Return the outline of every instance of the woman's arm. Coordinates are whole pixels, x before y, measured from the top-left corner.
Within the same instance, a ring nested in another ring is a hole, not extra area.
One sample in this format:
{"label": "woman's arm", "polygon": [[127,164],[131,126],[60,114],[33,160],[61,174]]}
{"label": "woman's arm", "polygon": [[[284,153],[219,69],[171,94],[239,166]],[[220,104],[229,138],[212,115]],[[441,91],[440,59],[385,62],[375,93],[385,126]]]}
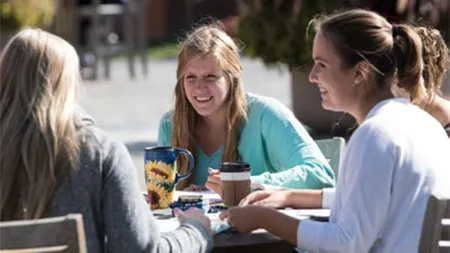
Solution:
{"label": "woman's arm", "polygon": [[293,217],[284,214],[274,209],[256,206],[245,206],[247,207],[232,208],[224,211],[218,216],[223,220],[240,232],[245,233],[261,228],[266,230],[275,235],[293,244],[297,244],[297,231],[300,221]]}
{"label": "woman's arm", "polygon": [[297,246],[297,229],[301,221],[293,217],[284,214],[280,212],[275,210],[267,209],[266,212],[263,212],[261,222],[261,227],[271,233]]}
{"label": "woman's arm", "polygon": [[127,150],[125,146],[118,142],[112,142],[107,149],[108,151],[103,166],[102,209],[102,218],[106,235],[108,239],[108,250],[112,253],[121,252],[208,252],[212,246],[212,240],[211,235],[207,228],[200,222],[196,220],[187,220],[181,224],[179,228],[172,232],[168,233],[161,233],[156,220],[152,214],[140,191],[136,170]]}
{"label": "woman's arm", "polygon": [[240,202],[239,206],[255,205],[264,206],[274,208],[283,208],[306,209],[306,208],[315,209],[322,208],[323,204],[323,190],[305,190],[281,190],[261,191],[257,191],[252,193],[247,196]]}
{"label": "woman's arm", "polygon": [[[386,147],[387,140],[379,140],[377,135],[370,139],[365,138],[358,140],[354,133],[353,141],[362,143],[353,150],[348,150],[354,155],[349,158],[353,162],[343,169],[350,169],[350,173],[345,174],[347,183],[338,193],[340,203],[344,203],[334,215],[335,219],[331,222],[322,222],[311,220],[305,220],[299,221],[281,213],[274,209],[260,207],[253,205],[226,210],[221,214],[221,218],[226,220],[241,232],[251,231],[259,228],[263,228],[280,237],[293,243],[296,235],[296,243],[299,248],[310,252],[368,252],[371,247],[377,239],[385,224],[388,210],[391,205],[391,191],[393,183],[393,173],[396,166],[395,158],[401,156],[400,152],[394,147]],[[297,226],[297,230],[293,231],[293,226]]]}
{"label": "woman's arm", "polygon": [[283,208],[306,209],[311,209],[330,208],[334,200],[335,192],[335,188],[325,188],[320,190],[311,189],[311,190],[304,189],[298,190],[281,190],[259,191],[254,192],[250,194],[241,201],[240,206],[253,205],[257,205],[275,208]]}
{"label": "woman's arm", "polygon": [[389,145],[389,141],[384,136],[374,133],[367,127],[360,127],[352,136],[353,145],[351,149],[347,150],[343,170],[349,173],[341,173],[346,183],[337,193],[336,197],[341,205],[336,211],[333,222],[328,223],[305,220],[300,223],[298,230],[298,246],[302,249],[313,252],[326,252],[330,251],[343,252],[368,252],[385,226],[389,208],[392,204],[392,188],[394,184],[394,172],[397,165],[397,158],[402,156],[401,150],[393,145]]}
{"label": "woman's arm", "polygon": [[323,191],[321,190],[287,190],[287,196],[286,200],[287,204],[286,207],[289,207],[297,209],[306,208],[312,208],[310,209],[318,208],[322,208],[322,203]]}
{"label": "woman's arm", "polygon": [[292,112],[279,102],[277,101],[267,105],[264,109],[261,118],[261,133],[265,143],[266,152],[273,167],[276,171],[269,171],[258,176],[252,177],[252,182],[299,189],[308,188],[316,189],[334,186],[334,175],[329,164],[314,141],[301,124],[295,117]]}

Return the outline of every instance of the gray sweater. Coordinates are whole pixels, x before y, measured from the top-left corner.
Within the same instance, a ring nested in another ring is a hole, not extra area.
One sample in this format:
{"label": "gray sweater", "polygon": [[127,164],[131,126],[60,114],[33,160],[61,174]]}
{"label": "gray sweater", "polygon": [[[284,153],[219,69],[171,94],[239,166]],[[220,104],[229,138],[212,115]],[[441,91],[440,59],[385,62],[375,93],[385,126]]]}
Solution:
{"label": "gray sweater", "polygon": [[70,213],[81,213],[83,217],[88,253],[98,253],[106,251],[110,253],[171,252],[209,252],[212,247],[212,239],[205,228],[200,222],[192,220],[187,221],[176,230],[170,233],[161,233],[158,228],[156,220],[140,191],[136,169],[126,148],[122,143],[112,138],[106,133],[95,127],[93,120],[84,114],[79,114],[79,135],[82,145],[80,150],[77,168],[71,171],[70,175],[59,187],[53,199],[49,212],[49,216],[61,216]]}

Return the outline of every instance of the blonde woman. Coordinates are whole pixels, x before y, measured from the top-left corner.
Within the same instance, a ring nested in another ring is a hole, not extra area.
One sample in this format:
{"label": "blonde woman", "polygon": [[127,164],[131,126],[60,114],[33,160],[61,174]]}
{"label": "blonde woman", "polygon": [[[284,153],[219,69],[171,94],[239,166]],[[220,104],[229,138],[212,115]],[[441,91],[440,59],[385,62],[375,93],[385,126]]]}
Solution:
{"label": "blonde woman", "polygon": [[[334,185],[334,176],[327,161],[313,140],[291,111],[275,99],[245,92],[242,83],[242,67],[237,44],[224,32],[215,26],[207,25],[195,29],[182,44],[178,58],[177,79],[175,90],[175,108],[163,116],[160,123],[158,145],[171,145],[186,148],[195,154],[196,165],[190,179],[179,182],[178,189],[194,190],[206,187],[221,194],[221,181],[217,170],[223,162],[245,161],[251,165],[252,183],[294,188],[321,188]],[[181,170],[185,170],[186,163],[182,161]]]}
{"label": "blonde woman", "polygon": [[139,252],[206,252],[211,249],[212,241],[209,219],[198,209],[183,213],[178,210],[177,214],[181,225],[176,231],[166,234],[161,234],[149,208],[141,194],[134,165],[124,145],[113,139],[106,133],[95,127],[93,120],[76,106],[79,86],[79,60],[73,47],[59,37],[38,29],[26,29],[21,31],[11,39],[2,53],[0,66],[0,221],[32,219],[76,213],[82,213],[86,235],[87,250],[91,253],[108,251],[112,253]]}
{"label": "blonde woman", "polygon": [[422,91],[419,93],[405,87],[396,87],[395,91],[400,95],[408,96],[413,101],[439,121],[446,131],[448,136],[450,137],[450,101],[443,97],[441,91],[446,73],[450,68],[450,55],[449,50],[439,30],[429,27],[419,26],[414,28],[421,38],[423,45],[422,55],[424,64],[424,69],[423,73],[424,83],[420,86]]}

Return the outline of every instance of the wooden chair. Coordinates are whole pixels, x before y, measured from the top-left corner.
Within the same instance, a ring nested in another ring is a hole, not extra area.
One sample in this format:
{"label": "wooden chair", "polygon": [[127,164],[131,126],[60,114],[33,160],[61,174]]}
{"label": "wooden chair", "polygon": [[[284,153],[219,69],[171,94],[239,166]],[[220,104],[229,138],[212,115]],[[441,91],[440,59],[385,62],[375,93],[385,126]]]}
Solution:
{"label": "wooden chair", "polygon": [[[98,79],[98,65],[103,62],[104,77],[110,79],[111,58],[115,55],[125,54],[128,60],[128,67],[130,78],[136,77],[135,62],[135,57],[138,56],[142,64],[142,69],[144,76],[148,76],[147,33],[147,8],[149,0],[127,0],[122,4],[102,4],[100,0],[93,0],[91,5],[76,6],[75,0],[58,0],[58,11],[55,16],[55,20],[51,30],[54,33],[61,36],[73,44],[82,57],[86,54],[92,57],[93,63],[89,64],[92,73],[89,78],[94,79]],[[80,39],[78,35],[79,25],[80,18],[88,18],[93,22],[87,32],[87,45],[83,46],[79,44]],[[121,26],[124,34],[124,40],[120,43],[109,38],[115,33],[113,22],[118,17],[122,17],[124,24]]]}
{"label": "wooden chair", "polygon": [[334,172],[336,178],[337,178],[340,164],[344,154],[345,146],[346,143],[344,138],[340,137],[335,137],[331,138],[314,140],[328,161],[330,165]]}
{"label": "wooden chair", "polygon": [[[99,0],[93,0],[92,6],[84,6],[77,9],[78,16],[91,17],[92,21],[92,26],[88,36],[88,46],[87,51],[92,52],[97,61],[95,63],[93,67],[93,79],[97,79],[97,64],[102,60],[104,64],[104,77],[110,79],[110,60],[111,56],[121,52],[125,52],[128,59],[128,66],[130,78],[134,78],[136,76],[134,59],[137,54],[140,57],[144,75],[148,75],[148,65],[146,45],[147,37],[146,27],[147,19],[147,6],[148,0],[128,0],[123,4],[101,4]],[[108,31],[102,31],[112,27],[113,18],[121,15],[124,19],[123,29],[125,38],[123,45],[110,45],[107,41],[101,44],[101,37],[107,38]],[[107,24],[102,28],[101,23],[102,18]]]}
{"label": "wooden chair", "polygon": [[449,196],[445,197],[439,194],[432,194],[429,199],[426,211],[424,218],[423,223],[419,246],[419,253],[450,253],[450,200]]}
{"label": "wooden chair", "polygon": [[82,253],[87,253],[85,236],[82,217],[80,214],[70,214],[66,216],[33,220],[12,221],[6,222],[0,222],[0,253],[9,253],[47,252]]}

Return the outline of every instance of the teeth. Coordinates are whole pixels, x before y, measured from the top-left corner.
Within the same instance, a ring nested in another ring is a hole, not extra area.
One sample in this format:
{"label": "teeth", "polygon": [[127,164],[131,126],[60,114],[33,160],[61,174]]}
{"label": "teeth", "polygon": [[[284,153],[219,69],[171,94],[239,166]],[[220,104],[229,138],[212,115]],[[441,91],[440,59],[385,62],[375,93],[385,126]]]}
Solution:
{"label": "teeth", "polygon": [[209,100],[213,97],[195,97],[196,99],[197,100],[201,102],[204,102]]}

